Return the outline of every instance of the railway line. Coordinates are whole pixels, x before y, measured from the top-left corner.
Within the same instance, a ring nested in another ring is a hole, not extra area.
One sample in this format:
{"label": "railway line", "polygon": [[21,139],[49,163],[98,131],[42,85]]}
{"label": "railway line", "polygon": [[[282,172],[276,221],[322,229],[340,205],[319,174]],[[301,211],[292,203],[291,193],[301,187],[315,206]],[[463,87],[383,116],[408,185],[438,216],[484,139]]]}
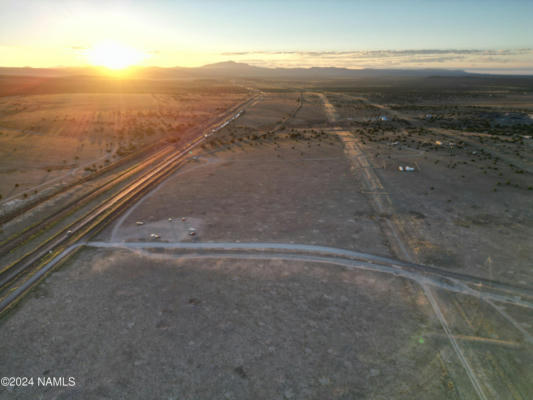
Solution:
{"label": "railway line", "polygon": [[[31,242],[34,244],[13,261],[7,263],[3,260],[0,269],[0,315],[12,307],[18,300],[44,277],[43,271],[50,272],[49,264],[56,256],[80,241],[88,239],[96,234],[116,216],[154,186],[166,178],[185,162],[190,151],[203,143],[208,137],[217,132],[216,128],[227,121],[235,119],[235,113],[252,102],[257,97],[254,96],[233,107],[206,127],[191,141],[183,146],[170,144],[138,164],[92,190],[82,199],[73,201],[42,220],[0,244],[0,259],[5,260],[8,254]],[[107,198],[85,211],[83,207],[88,205],[100,196],[104,196],[121,184],[125,185]],[[83,211],[80,216],[54,230],[52,228],[80,209]]]}

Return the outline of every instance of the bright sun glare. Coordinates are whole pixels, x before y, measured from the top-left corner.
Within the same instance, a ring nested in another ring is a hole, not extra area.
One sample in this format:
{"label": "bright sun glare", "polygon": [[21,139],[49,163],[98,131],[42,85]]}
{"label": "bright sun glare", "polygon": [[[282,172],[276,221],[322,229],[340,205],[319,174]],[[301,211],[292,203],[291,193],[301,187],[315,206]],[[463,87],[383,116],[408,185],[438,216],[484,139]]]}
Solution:
{"label": "bright sun glare", "polygon": [[107,42],[95,46],[90,49],[87,54],[87,57],[90,63],[95,66],[101,66],[116,70],[125,68],[137,64],[147,56],[136,49],[114,42]]}

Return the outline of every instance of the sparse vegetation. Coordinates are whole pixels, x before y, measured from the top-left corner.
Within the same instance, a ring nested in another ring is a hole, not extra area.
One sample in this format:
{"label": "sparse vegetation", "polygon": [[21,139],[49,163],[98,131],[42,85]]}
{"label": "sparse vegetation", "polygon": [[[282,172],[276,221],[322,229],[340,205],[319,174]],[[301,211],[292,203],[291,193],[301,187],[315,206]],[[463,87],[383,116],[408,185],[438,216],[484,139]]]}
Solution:
{"label": "sparse vegetation", "polygon": [[[213,90],[213,84],[189,86],[185,83],[174,87],[173,92],[160,94],[127,93],[61,94],[49,94],[45,96],[33,96],[29,93],[23,97],[1,97],[4,87],[0,87],[0,126],[10,126],[13,130],[0,136],[0,158],[6,171],[17,171],[17,173],[0,172],[0,187],[4,192],[15,185],[14,179],[22,180],[30,186],[63,176],[69,179],[76,179],[77,175],[68,175],[69,169],[80,167],[80,171],[93,172],[98,168],[86,166],[95,162],[100,167],[111,164],[111,160],[127,156],[153,144],[166,141],[178,143],[188,129],[206,121],[215,113],[236,103],[247,95],[245,90],[227,85]],[[26,132],[23,141],[18,132]]]}

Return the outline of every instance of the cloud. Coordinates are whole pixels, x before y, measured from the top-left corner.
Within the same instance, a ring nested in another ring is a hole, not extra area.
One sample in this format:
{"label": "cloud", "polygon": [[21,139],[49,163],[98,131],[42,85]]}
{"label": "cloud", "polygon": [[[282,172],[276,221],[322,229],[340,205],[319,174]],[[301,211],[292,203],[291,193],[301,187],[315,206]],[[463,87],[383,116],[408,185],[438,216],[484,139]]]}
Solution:
{"label": "cloud", "polygon": [[422,55],[440,55],[447,54],[476,55],[510,55],[533,54],[533,49],[511,49],[491,50],[469,49],[420,49],[418,50],[373,50],[351,51],[256,51],[224,52],[220,54],[224,56],[235,56],[266,55],[280,55],[319,56],[348,56],[353,57],[355,56],[364,58],[383,57],[411,56]]}
{"label": "cloud", "polygon": [[349,51],[254,51],[224,52],[219,55],[223,57],[233,57],[236,61],[247,62],[255,65],[276,66],[280,67],[287,66],[330,66],[352,68],[375,68],[386,67],[407,68],[430,64],[434,67],[453,68],[488,67],[492,68],[500,65],[533,66],[533,49],[525,48],[523,49],[422,49],[400,50],[371,50]]}

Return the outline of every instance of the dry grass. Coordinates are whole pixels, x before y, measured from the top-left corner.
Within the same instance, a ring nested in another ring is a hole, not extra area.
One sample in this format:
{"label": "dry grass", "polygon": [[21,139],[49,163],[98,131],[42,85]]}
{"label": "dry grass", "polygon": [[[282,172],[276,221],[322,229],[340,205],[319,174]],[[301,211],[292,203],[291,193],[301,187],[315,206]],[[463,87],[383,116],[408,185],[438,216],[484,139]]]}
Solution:
{"label": "dry grass", "polygon": [[76,169],[88,172],[100,168],[134,150],[164,139],[177,139],[190,128],[199,124],[220,113],[243,98],[244,94],[223,92],[216,94],[182,92],[174,95],[109,93],[97,94],[55,94],[0,97],[0,194],[4,199],[58,177],[69,174]]}

